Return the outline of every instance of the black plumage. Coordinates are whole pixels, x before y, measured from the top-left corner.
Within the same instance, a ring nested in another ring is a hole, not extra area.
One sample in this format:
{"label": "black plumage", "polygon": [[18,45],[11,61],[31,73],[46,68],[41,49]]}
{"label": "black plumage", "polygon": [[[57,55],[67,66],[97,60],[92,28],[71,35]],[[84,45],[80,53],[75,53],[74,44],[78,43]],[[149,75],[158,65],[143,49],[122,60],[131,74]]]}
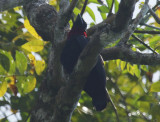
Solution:
{"label": "black plumage", "polygon": [[[88,42],[90,40],[88,39],[85,31],[87,26],[85,21],[84,21],[80,15],[78,15],[76,20],[69,34],[68,33],[68,38],[67,40],[64,48],[61,55],[61,62],[63,66],[65,71],[69,74],[72,73],[74,67],[77,62],[78,58],[80,55],[80,54]],[[103,110],[106,106],[108,101],[106,89],[105,87],[106,83],[106,78],[105,71],[103,67],[102,61],[100,57],[101,56],[99,56],[96,64],[92,70],[91,71],[87,79],[86,83],[84,87],[84,91],[92,98],[92,102],[95,107],[97,111],[99,111]]]}

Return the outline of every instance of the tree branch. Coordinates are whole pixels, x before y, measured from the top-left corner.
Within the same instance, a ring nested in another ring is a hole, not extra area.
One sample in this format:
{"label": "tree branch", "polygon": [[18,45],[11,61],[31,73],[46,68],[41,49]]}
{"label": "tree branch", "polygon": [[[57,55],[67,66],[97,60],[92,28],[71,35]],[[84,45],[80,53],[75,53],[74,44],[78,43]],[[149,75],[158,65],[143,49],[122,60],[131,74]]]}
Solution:
{"label": "tree branch", "polygon": [[138,33],[147,34],[160,34],[160,31],[155,31],[143,30],[135,30],[134,33]]}
{"label": "tree branch", "polygon": [[119,9],[116,16],[113,29],[115,32],[119,32],[127,28],[129,24],[129,22],[130,22],[133,15],[134,8],[136,3],[136,0],[126,0],[128,1],[124,0],[121,0],[119,7]]}
{"label": "tree branch", "polygon": [[0,12],[10,9],[15,7],[20,6],[27,3],[31,1],[32,0],[0,0]]}
{"label": "tree branch", "polygon": [[122,93],[120,89],[117,84],[117,80],[116,82],[114,82],[111,80],[114,85],[118,91],[118,92],[120,95],[122,99],[125,106],[125,111],[127,116],[128,122],[131,122],[131,120],[129,116],[129,110],[128,110],[126,101],[125,97]]}
{"label": "tree branch", "polygon": [[73,10],[75,7],[78,1],[79,0],[72,0],[71,4],[69,6],[69,0],[65,1],[67,0],[61,0],[61,8],[64,8],[60,10],[59,13],[57,24],[57,28],[61,29],[65,29],[63,28],[66,27],[71,17]]}
{"label": "tree branch", "polygon": [[31,120],[35,122],[46,120],[51,121],[53,118],[53,114],[55,110],[56,112],[55,105],[55,97],[60,88],[64,84],[63,77],[64,79],[63,73],[62,66],[60,63],[61,50],[62,50],[64,41],[66,36],[65,32],[65,26],[61,27],[58,22],[62,22],[58,20],[63,16],[63,11],[65,11],[68,7],[66,4],[65,8],[61,3],[61,8],[59,13],[57,13],[53,6],[48,5],[46,1],[38,0],[37,1],[33,1],[25,5],[24,8],[27,14],[27,16],[31,24],[42,37],[45,40],[49,40],[53,42],[52,44],[53,44],[50,50],[49,60],[47,72],[42,84],[41,85],[39,101],[37,103],[36,109],[32,111],[32,113]]}
{"label": "tree branch", "polygon": [[149,6],[149,11],[150,13],[154,18],[159,25],[160,23],[160,19],[150,7]]}
{"label": "tree branch", "polygon": [[85,0],[85,2],[81,11],[80,15],[82,16],[86,8],[88,1],[89,0]]}
{"label": "tree branch", "polygon": [[106,28],[104,27],[108,24],[110,24],[112,28],[112,31],[119,33],[120,32],[125,30],[123,29],[126,29],[128,27],[129,23],[131,20],[133,13],[136,1],[137,0],[127,0],[125,3],[125,0],[122,0],[119,6],[119,9],[117,14],[115,16],[114,14],[108,17],[107,18],[107,19],[100,23],[94,26],[93,26],[87,30],[87,35],[89,36],[96,32],[98,30],[102,30],[100,29]]}
{"label": "tree branch", "polygon": [[87,30],[87,36],[89,37],[94,34],[97,30],[101,30],[102,29],[108,24],[112,24],[115,19],[116,15],[114,14],[108,17],[107,18],[107,19],[100,23],[93,26],[88,29]]}
{"label": "tree branch", "polygon": [[156,26],[149,25],[145,23],[141,23],[140,25],[142,25],[155,29],[160,30],[160,28],[158,27],[154,27]]}
{"label": "tree branch", "polygon": [[138,41],[150,50],[154,53],[156,54],[158,53],[154,51],[151,47],[146,44],[139,38],[133,34],[132,33],[132,37]]}
{"label": "tree branch", "polygon": [[115,0],[112,0],[112,2],[110,10],[108,14],[108,16],[112,15],[113,5],[114,7]]}
{"label": "tree branch", "polygon": [[111,96],[109,94],[108,89],[106,89],[108,97],[112,105],[116,115],[117,121],[118,122],[120,122],[119,117],[116,106],[115,105],[111,98]]}
{"label": "tree branch", "polygon": [[135,52],[128,48],[124,47],[123,48],[119,47],[111,47],[113,48],[104,49],[101,54],[104,60],[107,61],[105,60],[110,60],[121,59],[121,60],[129,62],[134,64],[149,65],[159,65],[160,63],[160,54],[146,53]]}
{"label": "tree branch", "polygon": [[109,24],[113,27],[112,28],[113,31],[118,33],[122,31],[128,27],[129,23],[131,20],[133,13],[136,1],[137,0],[127,0],[125,3],[125,0],[122,0],[119,6],[119,9],[117,14],[115,16],[114,14],[108,17],[107,18],[107,19],[100,23],[94,26],[93,26],[87,30],[87,35],[89,36],[96,32],[97,30],[101,30],[101,29],[105,28],[106,25]]}
{"label": "tree branch", "polygon": [[24,5],[24,9],[30,22],[30,23],[35,29],[40,36],[46,41],[51,41],[51,37],[54,33],[51,31],[55,28],[55,24],[57,19],[57,12],[54,8],[53,6],[46,4],[48,3],[44,0],[43,1],[41,0],[35,1],[35,0],[31,2],[28,2],[30,3]]}
{"label": "tree branch", "polygon": [[145,0],[145,2],[141,10],[134,21],[133,22],[128,28],[126,32],[123,37],[118,44],[118,46],[120,46],[125,45],[127,41],[128,41],[130,37],[133,33],[134,31],[140,23],[141,21],[148,11],[149,10],[148,3],[149,0]]}

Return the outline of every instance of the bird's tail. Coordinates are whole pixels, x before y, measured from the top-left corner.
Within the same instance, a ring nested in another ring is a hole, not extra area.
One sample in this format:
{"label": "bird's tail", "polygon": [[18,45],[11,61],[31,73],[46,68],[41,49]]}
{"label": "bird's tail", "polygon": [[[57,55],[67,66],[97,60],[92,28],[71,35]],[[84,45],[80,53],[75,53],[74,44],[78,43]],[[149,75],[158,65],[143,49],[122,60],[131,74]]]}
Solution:
{"label": "bird's tail", "polygon": [[107,94],[107,93],[105,90],[103,94],[95,95],[93,98],[92,96],[92,101],[94,108],[95,106],[96,111],[101,111],[106,108],[107,104],[109,101]]}

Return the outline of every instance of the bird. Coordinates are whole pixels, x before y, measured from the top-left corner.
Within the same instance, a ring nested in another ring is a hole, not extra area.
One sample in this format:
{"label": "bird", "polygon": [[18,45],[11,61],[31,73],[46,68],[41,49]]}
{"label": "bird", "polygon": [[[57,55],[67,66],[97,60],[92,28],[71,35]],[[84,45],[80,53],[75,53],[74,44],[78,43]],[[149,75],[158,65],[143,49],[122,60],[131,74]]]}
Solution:
{"label": "bird", "polygon": [[[66,43],[62,51],[62,52],[60,60],[62,65],[63,65],[64,71],[70,74],[73,72],[74,66],[75,66],[82,51],[89,41],[89,39],[87,36],[86,31],[87,25],[85,21],[83,19],[79,13],[78,15],[75,22],[74,21],[73,26],[69,33],[67,38]],[[96,63],[92,70],[90,72],[87,78],[87,80],[85,84],[83,89],[92,99],[92,103],[96,111],[101,111],[106,108],[107,104],[109,100],[108,99],[106,88],[105,89],[106,83],[106,75],[105,70],[103,66],[101,57],[99,55]]]}

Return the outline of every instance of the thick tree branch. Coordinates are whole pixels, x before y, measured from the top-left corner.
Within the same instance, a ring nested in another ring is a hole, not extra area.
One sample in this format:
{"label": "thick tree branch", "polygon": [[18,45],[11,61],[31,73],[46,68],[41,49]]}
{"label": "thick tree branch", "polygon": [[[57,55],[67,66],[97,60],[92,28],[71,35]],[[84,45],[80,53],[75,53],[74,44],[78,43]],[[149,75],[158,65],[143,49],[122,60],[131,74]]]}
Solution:
{"label": "thick tree branch", "polygon": [[[31,24],[42,37],[45,40],[49,40],[53,42],[56,42],[53,40],[57,40],[55,41],[60,42],[65,39],[64,36],[65,33],[64,28],[60,29],[59,28],[56,22],[58,21],[59,23],[59,18],[56,11],[53,6],[48,5],[46,1],[44,0],[35,0],[25,5],[24,8],[27,14],[27,16]],[[49,80],[48,81],[49,86],[60,86],[60,85],[62,81],[62,75],[63,75],[62,71],[62,67],[59,60],[61,52],[63,45],[62,43],[58,44],[54,44],[51,48],[49,59],[48,68],[48,76],[47,76]],[[64,9],[62,5],[61,4],[61,9]],[[53,32],[55,31],[56,33]],[[52,82],[54,81],[55,83]]]}
{"label": "thick tree branch", "polygon": [[57,19],[57,13],[53,6],[48,5],[46,1],[45,3],[45,0],[41,1],[43,0],[32,0],[34,1],[30,2],[29,3],[24,5],[24,8],[31,25],[33,26],[40,36],[42,36],[42,38],[46,41],[51,41],[51,35],[52,37],[54,33],[51,31],[55,28],[55,24]]}
{"label": "thick tree branch", "polygon": [[122,0],[119,6],[119,9],[117,14],[115,16],[114,14],[108,17],[107,18],[107,19],[100,23],[94,26],[93,26],[87,30],[87,35],[89,36],[93,34],[95,32],[97,31],[95,30],[100,30],[104,28],[106,24],[110,24],[112,26],[112,30],[115,32],[119,32],[124,31],[124,28],[125,30],[127,26],[128,28],[129,23],[131,20],[133,13],[136,1],[137,0],[128,0],[126,1]]}
{"label": "thick tree branch", "polygon": [[33,0],[0,0],[0,12],[13,8],[19,6],[23,5]]}
{"label": "thick tree branch", "polygon": [[112,48],[104,49],[101,54],[104,60],[107,61],[105,60],[110,60],[121,59],[121,60],[129,62],[134,64],[149,65],[159,65],[160,63],[160,54],[146,53],[135,52],[128,48],[124,47],[123,48],[119,47],[114,47]]}
{"label": "thick tree branch", "polygon": [[128,28],[129,23],[131,20],[133,13],[136,2],[136,0],[126,0],[128,1],[124,0],[121,0],[121,3],[120,3],[118,12],[115,19],[113,30],[117,32],[119,32],[125,29],[126,29],[127,26]]}
{"label": "thick tree branch", "polygon": [[[56,122],[56,121],[60,122],[60,121],[64,122],[68,122],[69,121],[72,114],[73,108],[73,107],[67,106],[67,109],[63,106],[61,107],[61,111],[59,111],[59,105],[62,105],[63,103],[61,100],[61,96],[56,93],[59,91],[60,93],[65,91],[58,89],[64,85],[63,78],[64,78],[63,74],[62,65],[60,64],[60,60],[61,52],[63,48],[64,41],[66,38],[66,31],[68,27],[67,25],[74,8],[78,0],[73,0],[70,5],[68,0],[61,0],[60,5],[60,11],[57,13],[52,6],[49,5],[44,2],[40,2],[40,0],[39,1],[35,1],[28,4],[24,7],[25,9],[31,24],[34,26],[38,33],[42,36],[44,40],[49,40],[51,41],[53,45],[51,48],[49,59],[47,74],[46,79],[43,83],[47,82],[47,86],[42,84],[44,88],[42,88],[42,90],[40,94],[41,96],[39,105],[41,109],[38,109],[33,112],[34,113],[32,119],[32,121],[39,121],[44,119],[42,118],[41,120],[38,116],[38,113],[42,113],[46,111],[44,110],[50,109],[48,110],[52,109],[50,113],[53,115],[49,115],[44,114],[43,117],[46,118],[48,116],[48,120]],[[54,104],[57,101],[61,101],[59,104],[58,105]],[[52,103],[52,106],[51,104],[49,109],[47,103]],[[64,101],[68,101],[66,96],[64,99],[66,99]],[[64,114],[63,118],[61,117],[62,113]],[[72,110],[68,111],[68,107]],[[61,94],[64,94],[63,96],[65,96],[65,92]],[[56,95],[58,96],[55,98]],[[37,18],[39,17],[40,19]]]}
{"label": "thick tree branch", "polygon": [[57,28],[60,28],[58,29],[66,27],[70,19],[73,12],[73,10],[75,7],[78,1],[79,0],[72,0],[71,4],[69,6],[69,0],[65,1],[67,0],[61,0],[61,6],[64,6],[60,8],[64,8],[60,10],[59,13],[58,20],[56,26],[57,24]]}
{"label": "thick tree branch", "polygon": [[[65,38],[65,30],[64,32],[65,27],[61,28],[57,23],[60,22],[59,20],[63,14],[62,14],[66,9],[68,6],[63,7],[65,6],[61,5],[61,9],[59,13],[57,13],[53,6],[48,5],[46,1],[39,0],[35,0],[25,5],[24,8],[27,14],[27,16],[31,24],[42,37],[45,40],[49,40],[53,42],[53,45],[50,50],[49,60],[47,74],[42,84],[41,83],[40,96],[37,106],[37,109],[33,110],[32,114],[31,121],[37,122],[45,120],[46,121],[52,121],[53,117],[53,114],[55,110],[55,97],[60,87],[64,84],[63,79],[64,78],[62,70],[62,66],[60,63],[60,58],[61,52],[63,45],[63,43],[62,43]],[[54,33],[55,31],[56,29],[56,33]],[[59,43],[54,43],[57,42]]]}
{"label": "thick tree branch", "polygon": [[128,41],[130,37],[133,33],[134,31],[140,23],[141,21],[148,11],[149,10],[148,3],[149,0],[146,0],[141,10],[134,21],[133,22],[128,28],[126,32],[123,37],[118,44],[120,46],[125,45],[127,41]]}

